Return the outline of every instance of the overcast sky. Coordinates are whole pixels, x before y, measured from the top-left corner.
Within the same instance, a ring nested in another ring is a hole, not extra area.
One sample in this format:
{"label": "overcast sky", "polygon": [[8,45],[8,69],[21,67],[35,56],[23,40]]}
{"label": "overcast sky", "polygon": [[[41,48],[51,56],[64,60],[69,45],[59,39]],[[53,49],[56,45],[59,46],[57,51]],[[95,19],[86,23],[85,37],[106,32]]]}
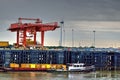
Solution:
{"label": "overcast sky", "polygon": [[[120,0],[0,0],[0,36],[1,36],[0,40],[3,41],[8,41],[11,43],[15,43],[16,41],[16,34],[6,30],[10,27],[11,22],[12,23],[15,23],[19,17],[32,18],[38,18],[42,19],[43,23],[50,22],[59,22],[62,20],[64,20],[65,40],[63,35],[63,45],[68,46],[72,46],[72,28],[74,31],[74,46],[89,46],[93,45],[93,30],[95,30],[96,47],[120,47],[120,4]],[[45,33],[45,45],[59,45],[60,35],[60,29],[56,29],[55,31],[50,31]],[[36,36],[38,37],[41,35],[39,34]],[[37,38],[37,41],[39,41],[39,38]]]}

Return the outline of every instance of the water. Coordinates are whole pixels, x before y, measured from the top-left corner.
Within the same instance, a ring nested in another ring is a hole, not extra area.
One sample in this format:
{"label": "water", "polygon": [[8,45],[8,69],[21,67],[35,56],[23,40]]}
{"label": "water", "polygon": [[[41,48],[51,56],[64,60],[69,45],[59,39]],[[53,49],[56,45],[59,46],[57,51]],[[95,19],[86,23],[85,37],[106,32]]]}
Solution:
{"label": "water", "polygon": [[40,72],[1,72],[0,75],[0,80],[120,80],[120,71],[96,71],[98,72],[83,73],[54,73]]}

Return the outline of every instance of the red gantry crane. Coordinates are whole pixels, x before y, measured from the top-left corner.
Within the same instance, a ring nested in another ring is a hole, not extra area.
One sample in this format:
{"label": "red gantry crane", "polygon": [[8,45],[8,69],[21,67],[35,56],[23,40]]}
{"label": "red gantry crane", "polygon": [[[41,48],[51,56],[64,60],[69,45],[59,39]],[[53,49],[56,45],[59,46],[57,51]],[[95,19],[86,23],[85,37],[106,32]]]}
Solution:
{"label": "red gantry crane", "polygon": [[[41,32],[41,46],[44,46],[44,35],[45,31],[50,31],[51,30],[52,31],[56,29],[56,28],[60,28],[59,27],[57,22],[49,23],[47,23],[43,24],[42,21],[43,20],[31,18],[18,18],[18,23],[15,23],[11,24],[10,28],[7,30],[10,30],[12,32],[17,32],[17,43],[16,41],[17,46],[22,45],[26,47],[27,46],[29,46],[27,42],[29,40],[32,38],[33,40],[33,44],[36,45],[37,44],[36,39],[36,34],[37,32]],[[36,22],[34,23],[23,23],[22,20],[32,20]]]}

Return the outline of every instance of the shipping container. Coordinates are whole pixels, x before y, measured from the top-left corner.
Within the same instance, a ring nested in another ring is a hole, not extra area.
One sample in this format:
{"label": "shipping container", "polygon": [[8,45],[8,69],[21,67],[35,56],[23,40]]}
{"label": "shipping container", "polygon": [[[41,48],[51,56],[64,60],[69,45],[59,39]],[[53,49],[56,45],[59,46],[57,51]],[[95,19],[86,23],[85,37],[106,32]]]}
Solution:
{"label": "shipping container", "polygon": [[7,41],[0,41],[0,47],[8,47],[9,46],[9,42]]}
{"label": "shipping container", "polygon": [[21,64],[21,68],[30,68],[30,64]]}
{"label": "shipping container", "polygon": [[10,63],[10,68],[19,68],[19,64],[14,63]]}
{"label": "shipping container", "polygon": [[30,66],[30,68],[36,68],[36,64],[29,64]]}

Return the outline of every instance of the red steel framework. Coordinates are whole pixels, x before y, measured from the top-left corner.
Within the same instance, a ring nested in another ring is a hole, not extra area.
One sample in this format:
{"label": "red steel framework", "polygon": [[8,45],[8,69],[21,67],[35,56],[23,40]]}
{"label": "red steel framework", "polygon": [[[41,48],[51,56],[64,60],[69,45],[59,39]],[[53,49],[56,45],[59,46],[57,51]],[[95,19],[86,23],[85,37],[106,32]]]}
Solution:
{"label": "red steel framework", "polygon": [[[41,46],[44,46],[44,35],[45,31],[49,31],[52,30],[52,31],[56,29],[56,28],[60,28],[59,27],[57,22],[49,23],[47,23],[43,24],[42,21],[43,20],[31,18],[18,18],[18,23],[15,23],[11,24],[10,28],[7,30],[10,30],[12,32],[17,32],[17,45],[19,46],[21,44],[24,46],[28,46],[26,42],[27,42],[27,38],[31,38],[31,36],[34,40],[32,41],[34,41],[34,45],[36,45],[37,44],[36,39],[36,34],[37,32],[41,32]],[[22,23],[22,20],[32,20],[36,22],[34,23]],[[27,33],[31,34],[28,36]]]}

